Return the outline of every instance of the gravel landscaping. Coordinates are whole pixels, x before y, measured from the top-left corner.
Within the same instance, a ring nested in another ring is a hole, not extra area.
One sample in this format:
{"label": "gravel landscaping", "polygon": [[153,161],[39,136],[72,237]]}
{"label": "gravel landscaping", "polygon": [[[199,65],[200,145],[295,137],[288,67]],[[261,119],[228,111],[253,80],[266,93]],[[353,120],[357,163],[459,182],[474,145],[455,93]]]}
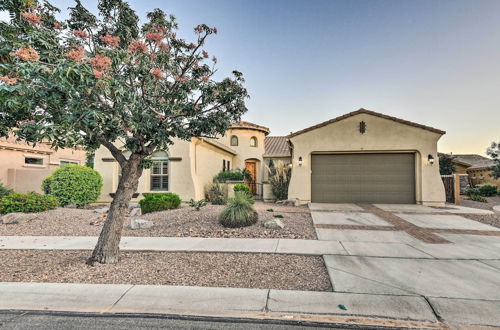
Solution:
{"label": "gravel landscaping", "polygon": [[[486,197],[488,203],[477,202],[465,199],[466,197],[462,195],[462,205],[468,207],[483,209],[492,210],[493,206],[500,205],[500,196]],[[500,213],[496,213],[491,215],[464,215],[464,217],[486,224],[493,226],[500,229]]]}
{"label": "gravel landscaping", "polygon": [[310,256],[261,254],[201,253],[139,252],[122,252],[119,264],[88,266],[85,262],[91,251],[15,250],[2,250],[0,254],[0,260],[6,265],[0,274],[0,282],[42,282],[75,283],[132,284],[158,285],[198,286],[253,288],[316,291],[333,291],[322,257]]}
{"label": "gravel landscaping", "polygon": [[[190,207],[185,205],[178,209],[153,213],[126,219],[124,226],[123,236],[177,237],[262,238],[284,238],[317,239],[309,209],[301,207],[284,206],[270,203],[256,202],[255,207],[259,216],[258,222],[254,225],[248,227],[232,229],[221,226],[218,221],[218,215],[225,206],[213,205],[208,205],[197,211]],[[28,222],[20,224],[0,224],[0,236],[26,235],[39,236],[98,236],[102,228],[103,215],[96,213],[90,209],[60,208],[40,213],[36,218]],[[147,229],[131,230],[129,226],[131,219],[140,219],[151,220],[155,223],[152,228]],[[267,229],[263,227],[264,222],[274,219],[275,214],[283,216],[280,220],[285,224],[285,229]],[[273,212],[267,211],[273,208]]]}

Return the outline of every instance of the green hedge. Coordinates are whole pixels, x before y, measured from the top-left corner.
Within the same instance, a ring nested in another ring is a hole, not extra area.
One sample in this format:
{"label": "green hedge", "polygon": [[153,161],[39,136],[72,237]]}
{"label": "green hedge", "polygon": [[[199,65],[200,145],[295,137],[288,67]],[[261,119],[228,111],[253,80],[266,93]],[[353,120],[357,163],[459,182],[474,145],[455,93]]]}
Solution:
{"label": "green hedge", "polygon": [[483,186],[479,186],[479,194],[486,197],[495,196],[497,193],[497,187],[492,185],[481,185]]}
{"label": "green hedge", "polygon": [[242,181],[245,179],[245,175],[243,171],[239,170],[230,170],[226,171],[222,171],[217,174],[214,179],[215,182],[224,183],[227,181]]}
{"label": "green hedge", "polygon": [[68,164],[61,167],[54,171],[52,175],[44,179],[42,183],[42,188],[45,193],[55,196],[61,205],[74,204],[81,206],[89,204],[97,201],[100,195],[102,186],[102,176],[96,171],[86,166]]}
{"label": "green hedge", "polygon": [[139,201],[139,206],[140,204],[142,214],[178,208],[182,202],[178,194],[172,193],[145,193],[144,196],[145,198]]}
{"label": "green hedge", "polygon": [[0,199],[0,214],[4,214],[18,212],[29,213],[42,212],[48,210],[57,208],[58,202],[56,198],[50,195],[45,195],[39,194],[35,192],[30,192],[26,194],[16,193],[12,193]]}

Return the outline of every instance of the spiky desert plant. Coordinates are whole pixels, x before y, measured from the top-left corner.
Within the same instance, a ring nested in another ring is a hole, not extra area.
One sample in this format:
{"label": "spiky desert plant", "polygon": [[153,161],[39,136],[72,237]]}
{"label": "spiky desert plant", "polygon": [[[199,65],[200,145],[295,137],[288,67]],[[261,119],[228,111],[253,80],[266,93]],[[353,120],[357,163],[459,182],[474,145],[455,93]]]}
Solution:
{"label": "spiky desert plant", "polygon": [[286,165],[283,161],[279,160],[276,164],[272,166],[268,166],[267,169],[269,173],[269,182],[271,185],[271,189],[273,194],[277,200],[283,200],[288,198],[288,188],[291,175],[291,169],[287,163]]}
{"label": "spiky desert plant", "polygon": [[236,191],[234,197],[229,199],[227,205],[220,215],[220,222],[224,227],[235,228],[249,226],[256,223],[258,218],[258,214],[253,208],[251,203],[250,203],[248,194],[241,191]]}

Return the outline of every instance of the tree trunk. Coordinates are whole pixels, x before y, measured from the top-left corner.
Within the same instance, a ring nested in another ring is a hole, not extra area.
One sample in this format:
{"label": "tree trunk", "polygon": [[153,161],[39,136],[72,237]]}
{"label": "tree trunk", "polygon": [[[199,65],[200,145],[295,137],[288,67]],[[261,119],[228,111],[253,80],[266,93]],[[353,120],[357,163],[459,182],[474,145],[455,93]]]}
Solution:
{"label": "tree trunk", "polygon": [[90,258],[88,259],[87,264],[92,265],[96,263],[116,263],[119,259],[119,245],[121,238],[124,220],[128,212],[128,206],[131,199],[138,186],[139,179],[142,174],[142,169],[139,165],[142,160],[140,156],[133,154],[122,167],[122,175],[105,221],[103,228],[101,232],[96,246]]}

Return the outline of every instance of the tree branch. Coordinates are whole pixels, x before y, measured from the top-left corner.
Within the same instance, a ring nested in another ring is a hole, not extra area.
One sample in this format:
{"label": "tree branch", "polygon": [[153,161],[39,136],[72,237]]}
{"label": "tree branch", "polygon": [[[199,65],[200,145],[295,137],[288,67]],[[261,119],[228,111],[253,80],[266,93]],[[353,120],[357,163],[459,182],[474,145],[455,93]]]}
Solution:
{"label": "tree branch", "polygon": [[108,141],[104,138],[103,137],[99,137],[98,139],[99,143],[100,143],[108,149],[116,160],[117,160],[120,165],[123,165],[127,160],[121,151],[112,143]]}

